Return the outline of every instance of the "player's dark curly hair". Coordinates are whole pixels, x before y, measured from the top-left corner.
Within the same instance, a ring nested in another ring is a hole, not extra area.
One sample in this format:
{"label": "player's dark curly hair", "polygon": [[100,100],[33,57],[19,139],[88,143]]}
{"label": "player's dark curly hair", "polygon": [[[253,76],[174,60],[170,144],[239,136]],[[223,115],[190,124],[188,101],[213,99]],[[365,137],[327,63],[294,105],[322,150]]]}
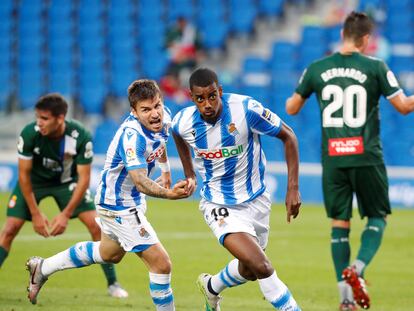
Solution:
{"label": "player's dark curly hair", "polygon": [[140,101],[150,99],[154,99],[158,94],[162,99],[162,95],[158,84],[154,80],[144,79],[139,79],[141,80],[136,80],[129,85],[128,90],[128,98],[130,105],[130,107],[135,109],[136,104]]}
{"label": "player's dark curly hair", "polygon": [[191,75],[189,80],[189,84],[190,90],[192,90],[194,86],[205,87],[210,85],[214,83],[218,86],[218,78],[216,73],[212,70],[208,68],[197,68]]}
{"label": "player's dark curly hair", "polygon": [[362,37],[368,34],[371,34],[374,28],[374,24],[370,17],[366,14],[362,12],[357,12],[353,11],[346,17],[343,28],[343,33],[344,39],[349,39],[355,42],[356,45],[358,46],[362,44]]}
{"label": "player's dark curly hair", "polygon": [[35,109],[40,110],[46,111],[50,111],[53,116],[56,117],[63,114],[65,116],[66,116],[68,109],[68,104],[64,97],[61,94],[57,93],[49,93],[39,98],[35,106]]}

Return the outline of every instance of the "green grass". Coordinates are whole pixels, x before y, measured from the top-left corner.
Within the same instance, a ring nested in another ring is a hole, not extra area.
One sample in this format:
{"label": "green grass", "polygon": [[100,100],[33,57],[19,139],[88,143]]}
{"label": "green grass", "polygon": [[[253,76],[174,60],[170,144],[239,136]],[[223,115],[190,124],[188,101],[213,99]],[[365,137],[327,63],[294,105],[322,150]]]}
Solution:
{"label": "green grass", "polygon": [[[61,237],[45,239],[34,234],[30,223],[26,224],[15,241],[11,252],[0,271],[0,311],[40,310],[44,311],[67,310],[154,310],[148,291],[148,274],[142,262],[134,254],[128,254],[117,267],[118,278],[131,296],[123,301],[107,297],[105,280],[99,266],[95,266],[61,272],[52,276],[40,293],[38,305],[33,306],[26,300],[27,273],[24,269],[26,259],[31,255],[49,256],[67,248],[78,241],[90,240],[86,230],[78,220],[72,220],[65,234]],[[282,280],[287,284],[304,311],[324,311],[337,310],[338,302],[336,285],[330,254],[330,224],[322,208],[304,204],[299,218],[290,225],[286,224],[284,208],[276,204],[272,212],[271,231],[267,253]],[[150,200],[147,215],[173,260],[173,287],[177,310],[203,310],[202,299],[195,285],[196,278],[202,272],[217,273],[231,258],[224,249],[217,243],[198,210],[197,202]],[[366,274],[369,284],[373,311],[405,311],[414,309],[414,290],[412,286],[414,278],[413,260],[414,210],[395,210],[389,221],[382,247]],[[262,298],[257,282],[253,282],[223,292],[222,311],[246,310],[272,310],[271,306]],[[355,218],[351,234],[351,241],[355,255],[363,223]],[[58,212],[51,200],[42,202],[42,208],[50,217]],[[7,194],[0,196],[0,226],[4,224]]]}

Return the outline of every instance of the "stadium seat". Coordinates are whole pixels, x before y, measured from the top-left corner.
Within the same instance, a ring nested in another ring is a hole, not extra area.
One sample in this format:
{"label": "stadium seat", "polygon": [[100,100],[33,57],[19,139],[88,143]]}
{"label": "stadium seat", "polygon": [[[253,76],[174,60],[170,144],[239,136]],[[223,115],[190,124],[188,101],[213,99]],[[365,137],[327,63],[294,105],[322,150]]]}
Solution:
{"label": "stadium seat", "polygon": [[117,122],[112,119],[108,118],[106,118],[96,127],[93,139],[94,148],[94,152],[98,154],[106,154],[108,148],[110,143],[116,132],[119,126]]}
{"label": "stadium seat", "polygon": [[272,72],[282,71],[295,70],[297,66],[297,47],[295,43],[284,41],[277,41],[273,43],[272,49],[272,53],[270,59],[270,67]]}
{"label": "stadium seat", "polygon": [[234,0],[230,0],[230,17],[229,22],[230,30],[236,33],[245,34],[250,34],[253,29],[253,24],[257,14],[257,9],[253,2],[249,0],[242,0],[238,1]]}
{"label": "stadium seat", "polygon": [[277,16],[282,14],[283,10],[284,0],[260,0],[259,3],[259,12],[267,16]]}

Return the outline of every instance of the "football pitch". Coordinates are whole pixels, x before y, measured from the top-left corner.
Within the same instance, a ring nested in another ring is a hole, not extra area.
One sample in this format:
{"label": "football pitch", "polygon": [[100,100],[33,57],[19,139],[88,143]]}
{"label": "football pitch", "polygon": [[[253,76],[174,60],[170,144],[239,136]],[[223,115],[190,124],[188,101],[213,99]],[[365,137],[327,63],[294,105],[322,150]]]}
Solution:
{"label": "football pitch", "polygon": [[[0,311],[40,310],[44,311],[87,310],[155,310],[149,295],[148,274],[142,262],[134,254],[127,254],[123,261],[116,266],[119,282],[129,291],[130,297],[121,301],[107,296],[105,280],[100,267],[96,266],[64,271],[51,276],[40,293],[37,305],[31,306],[26,297],[28,274],[25,270],[26,259],[33,255],[47,257],[67,248],[77,242],[89,240],[88,232],[78,220],[72,220],[65,234],[59,237],[46,239],[34,234],[30,223],[26,224],[13,244],[12,251],[0,271]],[[286,222],[285,211],[283,205],[274,205],[271,217],[271,230],[267,252],[280,277],[289,287],[304,311],[329,311],[338,309],[337,291],[330,254],[330,225],[322,207],[304,203],[300,216],[289,225]],[[199,213],[197,201],[181,201],[149,200],[147,215],[172,258],[173,266],[173,287],[177,310],[203,311],[203,300],[195,285],[196,278],[201,272],[215,273],[225,266],[231,258],[215,239]],[[395,210],[389,220],[381,250],[366,273],[370,291],[373,311],[400,311],[414,310],[414,246],[414,210]],[[222,311],[252,310],[272,310],[271,306],[264,300],[256,282],[223,291]],[[353,246],[352,260],[355,255],[363,223],[355,216],[350,240]],[[47,200],[41,203],[42,210],[51,217],[57,213],[57,208],[52,200]],[[0,194],[0,225],[3,226],[8,195]]]}

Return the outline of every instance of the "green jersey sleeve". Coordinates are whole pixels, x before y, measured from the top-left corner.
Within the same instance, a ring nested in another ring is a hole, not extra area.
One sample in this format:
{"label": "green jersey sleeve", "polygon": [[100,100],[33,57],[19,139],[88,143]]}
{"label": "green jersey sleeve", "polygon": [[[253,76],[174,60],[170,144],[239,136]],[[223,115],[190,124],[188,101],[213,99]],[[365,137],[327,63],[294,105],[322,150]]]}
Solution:
{"label": "green jersey sleeve", "polygon": [[32,158],[33,156],[34,142],[35,142],[34,138],[36,135],[36,127],[35,129],[36,124],[34,123],[29,123],[22,131],[18,139],[17,147],[19,156],[23,158]]}
{"label": "green jersey sleeve", "polygon": [[383,61],[379,61],[378,64],[379,85],[382,93],[387,99],[392,97],[396,94],[401,91],[398,81],[394,74]]}
{"label": "green jersey sleeve", "polygon": [[311,74],[312,76],[312,70],[311,66],[304,70],[299,80],[299,84],[295,92],[302,96],[304,98],[308,98],[313,92]]}
{"label": "green jersey sleeve", "polygon": [[83,165],[92,163],[93,157],[93,146],[91,134],[85,129],[80,133],[78,140],[78,148],[76,159],[75,161],[77,165],[78,164]]}

